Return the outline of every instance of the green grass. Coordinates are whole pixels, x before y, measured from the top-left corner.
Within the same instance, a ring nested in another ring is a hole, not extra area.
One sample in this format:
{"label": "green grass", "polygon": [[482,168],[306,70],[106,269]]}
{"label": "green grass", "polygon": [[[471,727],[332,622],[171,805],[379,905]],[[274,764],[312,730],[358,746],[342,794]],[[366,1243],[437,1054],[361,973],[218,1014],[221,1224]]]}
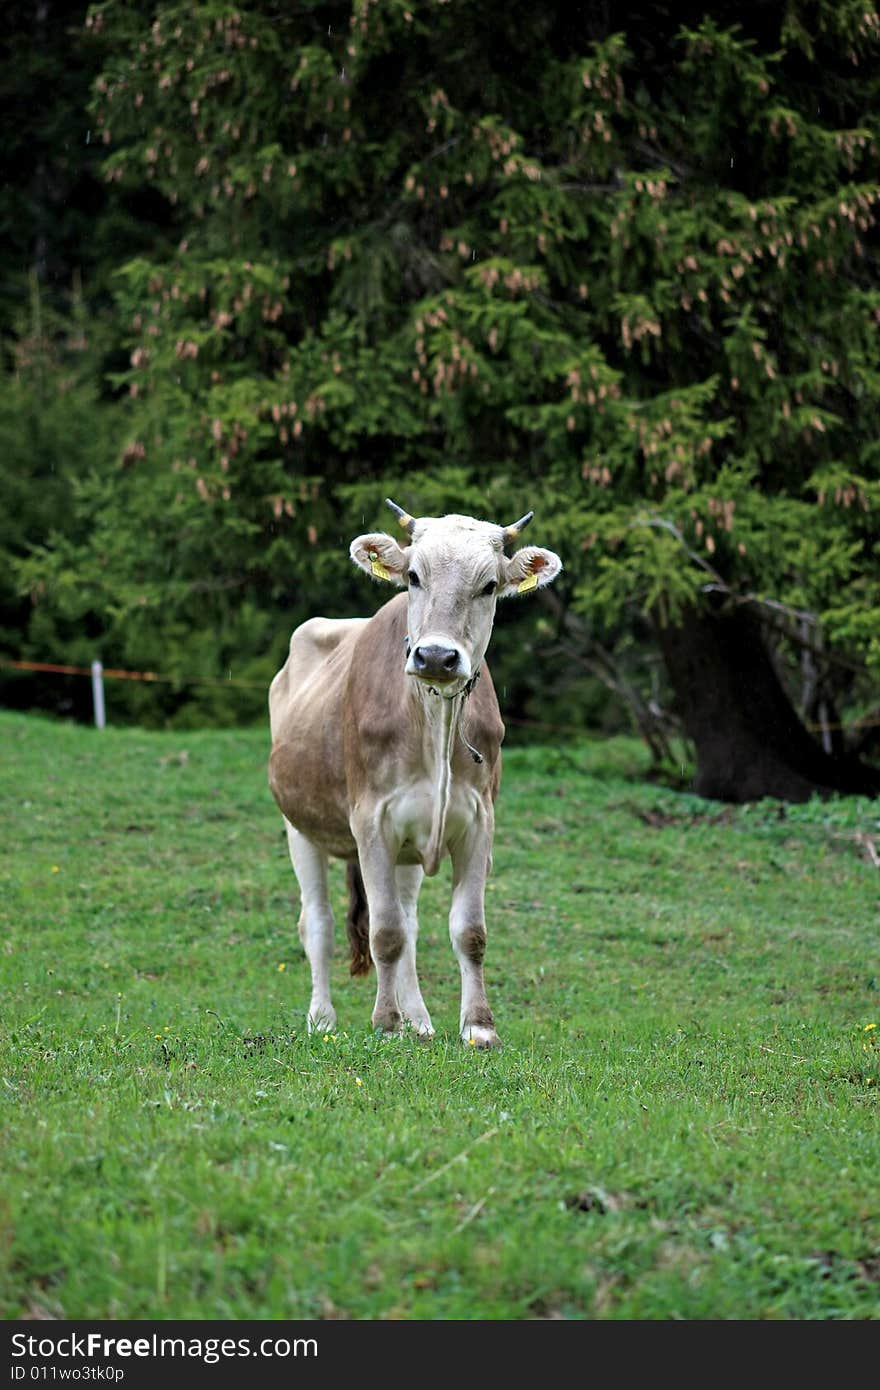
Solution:
{"label": "green grass", "polygon": [[[880,1032],[878,878],[869,850],[880,829],[880,807],[863,800],[728,809],[649,784],[641,747],[626,741],[507,753],[488,906],[487,983],[505,1050],[483,1055],[457,1041],[458,974],[447,938],[448,869],[424,889],[419,973],[438,1033],[433,1044],[374,1038],[369,1027],[374,980],[350,980],[341,948],[333,966],[339,1031],[307,1038],[308,969],[295,934],[297,894],[278,817],[265,784],[266,732],[162,734],[88,729],[1,714],[2,866],[0,973],[0,1309],[6,1318],[844,1319],[880,1316]],[[344,906],[343,873],[335,870],[333,898]]]}

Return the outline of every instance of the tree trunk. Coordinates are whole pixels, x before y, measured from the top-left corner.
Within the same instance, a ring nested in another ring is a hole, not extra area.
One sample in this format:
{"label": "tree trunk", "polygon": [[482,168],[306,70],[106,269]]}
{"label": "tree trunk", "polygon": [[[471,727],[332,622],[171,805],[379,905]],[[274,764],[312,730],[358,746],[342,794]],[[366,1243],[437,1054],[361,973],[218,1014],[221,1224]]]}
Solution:
{"label": "tree trunk", "polygon": [[776,673],[756,617],[743,608],[716,614],[689,610],[676,626],[657,626],[657,636],[685,730],[695,746],[697,759],[696,791],[705,797],[739,803],[769,796],[789,801],[804,801],[814,793],[880,794],[880,772],[843,753],[824,751],[800,721]]}

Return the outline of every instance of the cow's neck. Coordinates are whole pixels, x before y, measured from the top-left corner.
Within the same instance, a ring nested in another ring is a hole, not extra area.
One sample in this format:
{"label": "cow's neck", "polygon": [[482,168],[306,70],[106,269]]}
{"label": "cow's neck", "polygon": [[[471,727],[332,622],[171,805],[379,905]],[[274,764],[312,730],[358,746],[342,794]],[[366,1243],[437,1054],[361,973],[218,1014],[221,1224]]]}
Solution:
{"label": "cow's neck", "polygon": [[466,696],[462,694],[451,698],[444,698],[432,690],[418,689],[412,693],[421,705],[429,760],[428,764],[432,790],[432,817],[430,835],[423,857],[423,867],[428,876],[436,875],[443,852],[446,824],[452,794],[454,744],[460,733],[460,725]]}

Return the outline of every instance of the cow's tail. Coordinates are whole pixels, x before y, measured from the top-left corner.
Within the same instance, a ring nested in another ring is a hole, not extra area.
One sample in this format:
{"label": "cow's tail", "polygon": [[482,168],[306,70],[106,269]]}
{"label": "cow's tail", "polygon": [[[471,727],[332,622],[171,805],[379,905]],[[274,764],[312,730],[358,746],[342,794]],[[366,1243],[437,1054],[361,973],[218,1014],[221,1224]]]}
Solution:
{"label": "cow's tail", "polygon": [[372,964],[369,946],[369,915],[367,898],[359,865],[357,861],[348,863],[347,872],[350,899],[346,925],[350,948],[350,972],[352,976],[368,974]]}

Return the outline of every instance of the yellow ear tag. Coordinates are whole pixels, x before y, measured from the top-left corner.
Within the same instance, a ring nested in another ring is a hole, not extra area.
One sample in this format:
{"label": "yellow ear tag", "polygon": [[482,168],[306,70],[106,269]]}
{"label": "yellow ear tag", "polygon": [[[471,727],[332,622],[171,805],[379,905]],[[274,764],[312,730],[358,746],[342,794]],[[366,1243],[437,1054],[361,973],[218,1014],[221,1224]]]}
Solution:
{"label": "yellow ear tag", "polygon": [[517,587],[517,592],[521,594],[526,593],[537,587],[538,581],[537,573],[530,573]]}
{"label": "yellow ear tag", "polygon": [[391,573],[379,559],[376,554],[370,556],[371,562],[371,570],[374,577],[384,580],[391,580]]}

